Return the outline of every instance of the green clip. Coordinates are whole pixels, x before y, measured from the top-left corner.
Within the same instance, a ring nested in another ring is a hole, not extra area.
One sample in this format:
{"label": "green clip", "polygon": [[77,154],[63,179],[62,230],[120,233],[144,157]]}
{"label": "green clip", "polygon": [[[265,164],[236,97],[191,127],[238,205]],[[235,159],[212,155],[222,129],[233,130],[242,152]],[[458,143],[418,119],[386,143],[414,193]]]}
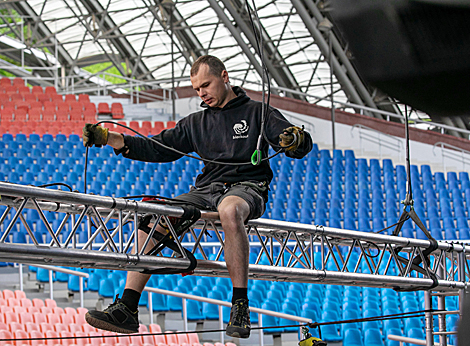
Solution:
{"label": "green clip", "polygon": [[261,161],[261,151],[258,149],[256,149],[253,154],[251,158],[251,161],[252,165],[259,165],[259,164]]}

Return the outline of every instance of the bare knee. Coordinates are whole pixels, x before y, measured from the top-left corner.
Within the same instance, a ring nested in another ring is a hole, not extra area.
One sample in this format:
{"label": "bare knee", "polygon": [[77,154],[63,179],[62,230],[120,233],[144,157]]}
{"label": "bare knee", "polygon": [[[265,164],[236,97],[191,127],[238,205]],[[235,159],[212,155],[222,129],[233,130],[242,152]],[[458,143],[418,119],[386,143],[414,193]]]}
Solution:
{"label": "bare knee", "polygon": [[245,220],[249,214],[249,206],[245,201],[238,198],[236,199],[229,199],[229,197],[221,203],[218,209],[219,217],[224,228],[229,227],[238,227],[243,224]]}

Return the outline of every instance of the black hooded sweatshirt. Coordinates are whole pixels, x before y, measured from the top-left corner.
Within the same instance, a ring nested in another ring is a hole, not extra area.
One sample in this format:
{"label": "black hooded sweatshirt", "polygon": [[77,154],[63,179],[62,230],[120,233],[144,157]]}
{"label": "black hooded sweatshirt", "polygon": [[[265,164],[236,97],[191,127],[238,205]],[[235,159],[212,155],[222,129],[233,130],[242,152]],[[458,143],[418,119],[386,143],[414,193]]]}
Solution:
{"label": "black hooded sweatshirt", "polygon": [[[249,163],[252,155],[256,148],[261,125],[262,103],[250,99],[244,90],[235,86],[233,90],[237,96],[226,104],[223,108],[214,108],[202,103],[203,110],[192,114],[180,120],[173,129],[164,130],[153,138],[166,145],[185,153],[196,152],[201,158],[223,162],[238,163]],[[205,163],[202,173],[197,176],[195,187],[202,187],[214,182],[233,183],[245,181],[265,181],[269,183],[274,177],[268,160],[263,160],[259,165],[243,164],[233,166],[214,163]],[[140,137],[124,136],[124,141],[129,150],[124,156],[131,159],[150,162],[170,162],[176,160],[184,156],[164,148],[153,142]],[[279,144],[279,136],[285,128],[292,126],[277,109],[270,107],[265,124],[265,133],[270,142],[275,144]],[[312,148],[312,140],[309,134],[305,131],[304,140],[296,151],[284,153],[289,157],[296,158],[303,158]],[[262,147],[262,158],[266,158],[268,154],[268,143],[263,138]]]}

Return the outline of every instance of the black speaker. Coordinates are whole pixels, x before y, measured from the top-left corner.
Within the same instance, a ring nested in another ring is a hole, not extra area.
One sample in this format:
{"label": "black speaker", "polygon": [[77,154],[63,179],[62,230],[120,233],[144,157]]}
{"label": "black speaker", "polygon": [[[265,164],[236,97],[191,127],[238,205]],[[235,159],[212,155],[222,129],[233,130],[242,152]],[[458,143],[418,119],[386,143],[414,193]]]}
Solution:
{"label": "black speaker", "polygon": [[346,39],[354,58],[353,62],[364,79],[398,100],[430,114],[446,116],[470,114],[470,0],[333,0],[331,15],[332,19]]}

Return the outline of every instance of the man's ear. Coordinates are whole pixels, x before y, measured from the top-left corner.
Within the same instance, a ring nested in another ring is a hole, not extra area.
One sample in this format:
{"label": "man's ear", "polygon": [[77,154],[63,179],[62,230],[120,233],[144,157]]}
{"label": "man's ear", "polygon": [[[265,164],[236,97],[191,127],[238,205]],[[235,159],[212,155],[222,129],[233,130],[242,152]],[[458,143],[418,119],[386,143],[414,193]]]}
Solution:
{"label": "man's ear", "polygon": [[228,73],[226,70],[223,70],[221,76],[224,81],[224,83],[228,83],[229,82],[229,78]]}

